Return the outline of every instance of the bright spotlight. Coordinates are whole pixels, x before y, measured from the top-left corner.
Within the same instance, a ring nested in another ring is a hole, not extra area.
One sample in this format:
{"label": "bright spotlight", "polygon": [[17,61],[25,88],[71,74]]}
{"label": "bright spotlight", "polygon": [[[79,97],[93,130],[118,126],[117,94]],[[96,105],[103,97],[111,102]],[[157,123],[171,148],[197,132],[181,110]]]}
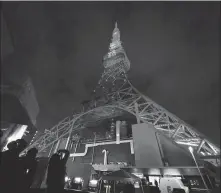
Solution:
{"label": "bright spotlight", "polygon": [[65,182],[68,182],[70,179],[68,176],[65,176]]}
{"label": "bright spotlight", "polygon": [[77,177],[74,179],[75,183],[81,183],[83,181],[82,178],[78,177]]}
{"label": "bright spotlight", "polygon": [[188,148],[191,153],[193,153],[193,148],[191,146]]}
{"label": "bright spotlight", "polygon": [[92,180],[88,183],[93,186],[93,185],[97,185],[98,181],[96,180]]}
{"label": "bright spotlight", "polygon": [[134,184],[134,188],[140,188],[139,182],[135,182]]}

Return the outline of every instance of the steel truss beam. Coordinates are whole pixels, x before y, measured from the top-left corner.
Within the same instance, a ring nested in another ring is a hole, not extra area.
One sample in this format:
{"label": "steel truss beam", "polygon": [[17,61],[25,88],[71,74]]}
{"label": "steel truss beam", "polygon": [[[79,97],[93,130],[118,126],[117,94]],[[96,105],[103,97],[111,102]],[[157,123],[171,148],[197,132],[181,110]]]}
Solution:
{"label": "steel truss beam", "polygon": [[[137,112],[141,122],[153,124],[160,133],[163,128],[165,135],[165,131],[167,131],[167,135],[175,142],[179,144],[188,145],[193,146],[197,150],[201,142],[205,137],[180,119],[173,115],[163,108],[155,103],[149,98],[143,95],[134,88],[128,80],[128,85],[132,86],[127,91],[118,91],[118,93],[124,93],[124,96],[119,98],[117,101],[112,101],[107,105],[98,106],[95,108],[76,114],[71,117],[67,117],[57,125],[48,131],[33,143],[28,149],[32,147],[40,147],[40,151],[42,151],[51,144],[68,135],[73,123],[73,133],[84,127],[89,120],[85,115],[93,114],[93,118],[91,121],[99,120],[104,118],[113,117],[113,111],[118,112],[118,114],[122,114],[128,112],[136,116]],[[220,155],[220,150],[218,147],[207,140],[204,140],[205,142],[200,149],[203,150],[211,155]],[[139,105],[136,112],[135,108],[135,104]],[[113,96],[117,96],[116,92],[111,94]],[[77,123],[83,121],[82,125]],[[127,98],[125,101],[123,97]],[[196,151],[200,153],[200,150]]]}
{"label": "steel truss beam", "polygon": [[[137,117],[140,122],[151,124],[161,133],[169,138],[180,146],[192,146],[198,154],[210,155],[220,155],[220,148],[208,140],[207,141],[205,136],[177,117],[159,105],[149,98],[138,91],[129,81],[126,73],[130,67],[130,63],[122,46],[120,40],[116,39],[120,36],[116,36],[112,41],[115,41],[116,45],[118,46],[114,52],[112,47],[110,51],[112,58],[113,53],[121,56],[116,60],[111,60],[111,58],[105,57],[107,67],[104,71],[94,91],[95,96],[96,97],[89,102],[90,105],[81,112],[76,113],[71,116],[66,118],[41,136],[30,145],[25,151],[33,147],[37,147],[41,153],[62,138],[67,138],[71,135],[75,135],[78,131],[85,128],[89,123],[104,119],[118,116],[129,113]],[[119,33],[117,29],[114,34],[116,35],[116,31]],[[123,54],[124,57],[120,58]],[[201,143],[203,139],[203,144]]]}

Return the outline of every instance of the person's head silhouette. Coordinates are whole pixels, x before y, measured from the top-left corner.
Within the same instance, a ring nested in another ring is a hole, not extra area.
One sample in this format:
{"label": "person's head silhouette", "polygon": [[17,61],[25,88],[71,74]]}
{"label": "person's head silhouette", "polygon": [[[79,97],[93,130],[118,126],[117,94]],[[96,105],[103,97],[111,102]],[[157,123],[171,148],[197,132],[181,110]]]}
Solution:
{"label": "person's head silhouette", "polygon": [[31,158],[35,158],[38,152],[39,151],[35,148],[32,148],[27,152],[26,156]]}
{"label": "person's head silhouette", "polygon": [[16,140],[17,144],[17,148],[19,152],[19,153],[24,150],[27,146],[27,142],[23,139],[20,139]]}
{"label": "person's head silhouette", "polygon": [[50,165],[58,163],[60,160],[60,155],[56,153],[57,154],[53,154],[50,159],[49,164]]}
{"label": "person's head silhouette", "polygon": [[17,143],[14,141],[11,142],[7,144],[7,148],[11,151],[11,150],[15,150],[17,147]]}

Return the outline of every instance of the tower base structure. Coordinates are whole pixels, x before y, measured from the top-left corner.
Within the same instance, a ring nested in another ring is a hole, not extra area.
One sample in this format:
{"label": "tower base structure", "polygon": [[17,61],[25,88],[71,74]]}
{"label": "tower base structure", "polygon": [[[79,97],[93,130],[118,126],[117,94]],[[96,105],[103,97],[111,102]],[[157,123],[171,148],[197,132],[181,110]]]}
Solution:
{"label": "tower base structure", "polygon": [[[165,177],[170,178],[177,178],[179,179],[184,178],[192,182],[197,181],[199,187],[203,187],[203,185],[198,168],[204,176],[207,183],[211,189],[214,185],[214,179],[209,176],[207,171],[206,171],[203,166],[199,161],[200,167],[197,168],[190,154],[186,153],[186,151],[172,142],[164,136],[159,134],[152,124],[141,123],[132,125],[132,137],[129,139],[119,139],[119,136],[111,140],[106,140],[89,143],[84,143],[80,142],[77,147],[73,146],[72,149],[70,147],[71,156],[66,164],[67,176],[71,179],[78,178],[82,178],[84,182],[82,187],[86,189],[91,179],[91,174],[95,171],[98,180],[99,179],[99,175],[105,172],[110,172],[122,169],[141,178],[147,178],[150,182],[154,183],[155,179],[159,183],[161,179]],[[103,155],[102,150],[107,149],[110,153],[108,156],[108,165],[103,165]],[[46,188],[46,177],[47,173],[46,171],[43,178],[42,176],[42,182],[39,184],[39,178],[35,184],[42,188]],[[64,149],[66,139],[62,139],[57,147],[57,150]],[[41,168],[46,168],[44,163]],[[51,152],[55,152],[54,148]]]}
{"label": "tower base structure", "polygon": [[[104,70],[99,81],[93,91],[92,99],[82,102],[83,107],[82,111],[74,113],[60,122],[55,126],[43,134],[30,145],[25,151],[36,146],[39,150],[39,154],[49,157],[60,148],[70,149],[70,159],[67,165],[67,169],[69,177],[81,177],[76,175],[86,176],[82,167],[87,165],[94,166],[94,169],[101,170],[114,170],[117,168],[131,168],[143,171],[143,175],[158,175],[158,179],[163,176],[168,175],[181,178],[180,177],[184,175],[193,175],[191,172],[196,165],[202,166],[197,156],[220,156],[220,148],[209,140],[202,134],[140,92],[130,83],[127,73],[130,68],[130,62],[120,40],[120,32],[116,23],[108,53],[103,58],[103,62]],[[90,130],[99,127],[107,133],[100,138],[96,135],[91,134],[88,140],[84,140],[82,136],[86,130]],[[126,134],[122,127],[126,128],[129,125],[132,131],[132,135],[125,138],[121,136]],[[103,150],[108,151],[108,166],[102,166],[104,159]],[[111,122],[111,127],[110,132],[104,124],[105,120]],[[192,155],[188,148],[189,146],[193,150]],[[186,168],[185,172],[177,168]],[[113,119],[117,120],[116,126],[113,122]],[[79,134],[80,138],[72,139]],[[198,163],[195,163],[195,156]],[[128,124],[122,124],[126,121]],[[114,126],[117,131],[114,132]]]}

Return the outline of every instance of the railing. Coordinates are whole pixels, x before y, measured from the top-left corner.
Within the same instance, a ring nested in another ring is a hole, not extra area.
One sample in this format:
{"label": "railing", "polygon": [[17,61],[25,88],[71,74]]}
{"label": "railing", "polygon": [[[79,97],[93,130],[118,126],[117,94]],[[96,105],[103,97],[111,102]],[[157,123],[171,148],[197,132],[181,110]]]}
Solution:
{"label": "railing", "polygon": [[[114,141],[117,139],[115,137],[109,138],[103,137],[105,136],[97,137],[96,135],[96,143],[99,142],[105,142]],[[93,138],[89,139],[86,139],[82,138],[80,143],[83,144],[87,144],[94,143],[94,139]],[[133,138],[130,136],[129,137],[125,137],[119,138],[122,140],[128,140]]]}
{"label": "railing", "polygon": [[101,164],[94,164],[92,165],[95,170],[102,171],[109,171],[107,170],[112,171],[118,170],[122,168],[131,168],[135,167],[131,165],[120,164],[116,164],[112,163],[114,164],[109,164],[105,165]]}

